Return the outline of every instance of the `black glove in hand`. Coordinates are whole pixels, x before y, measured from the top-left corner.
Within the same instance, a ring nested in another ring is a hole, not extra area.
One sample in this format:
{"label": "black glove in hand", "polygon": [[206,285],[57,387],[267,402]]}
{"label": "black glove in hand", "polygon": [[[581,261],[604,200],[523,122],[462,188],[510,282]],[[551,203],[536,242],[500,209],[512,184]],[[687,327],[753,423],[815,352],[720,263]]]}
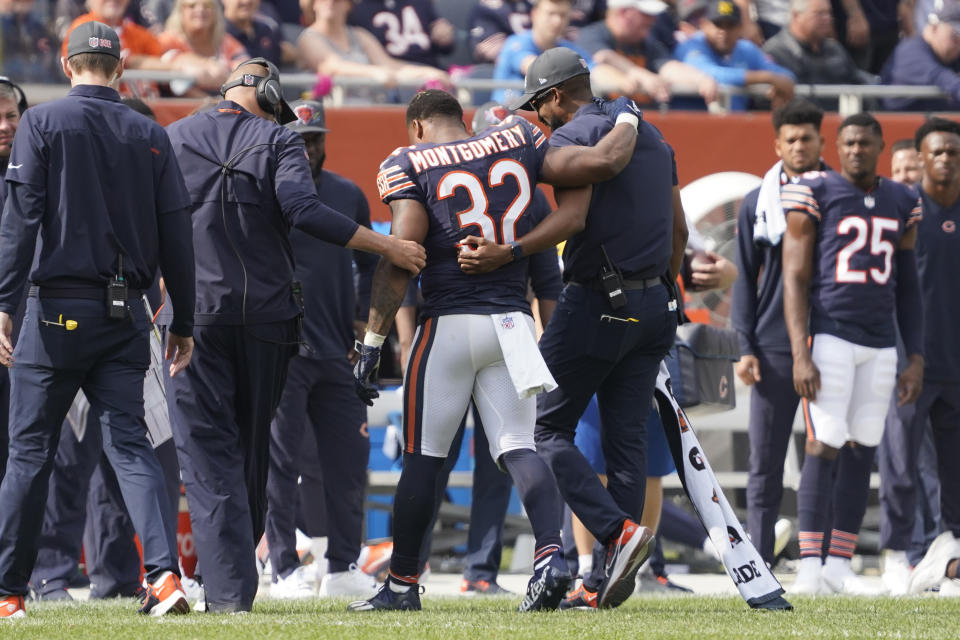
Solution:
{"label": "black glove in hand", "polygon": [[367,405],[372,407],[374,398],[380,397],[377,385],[381,352],[381,347],[368,346],[357,340],[354,347],[360,358],[354,368],[355,388],[358,397]]}
{"label": "black glove in hand", "polygon": [[642,121],[642,113],[640,108],[632,99],[625,97],[620,97],[615,100],[609,101],[603,101],[600,105],[604,113],[614,119],[622,113],[630,113],[634,115]]}

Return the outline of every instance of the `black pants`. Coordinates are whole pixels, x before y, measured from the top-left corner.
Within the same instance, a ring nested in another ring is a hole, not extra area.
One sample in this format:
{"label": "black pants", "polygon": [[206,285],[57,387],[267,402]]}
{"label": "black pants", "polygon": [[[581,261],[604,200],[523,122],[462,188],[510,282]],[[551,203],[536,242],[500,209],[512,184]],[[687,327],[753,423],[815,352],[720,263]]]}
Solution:
{"label": "black pants", "polygon": [[245,326],[199,326],[194,329],[195,350],[191,364],[180,375],[167,381],[168,405],[189,507],[198,563],[209,611],[250,611],[257,590],[258,575],[255,563],[255,545],[264,531],[267,504],[266,489],[269,461],[270,427],[286,379],[289,360],[296,352],[297,328],[295,320]]}
{"label": "black pants", "polygon": [[[297,478],[301,475],[319,475],[321,479],[328,546],[326,554],[330,572],[343,572],[358,559],[361,544],[365,493],[370,446],[366,428],[366,407],[355,394],[351,368],[346,358],[320,360],[298,356],[291,361],[281,401],[271,428],[270,472],[267,487],[269,501],[266,530],[274,576],[285,577],[300,564],[295,541],[298,499]],[[302,511],[312,510],[314,499],[300,494]],[[303,461],[319,458],[319,465],[313,469],[306,469]]]}

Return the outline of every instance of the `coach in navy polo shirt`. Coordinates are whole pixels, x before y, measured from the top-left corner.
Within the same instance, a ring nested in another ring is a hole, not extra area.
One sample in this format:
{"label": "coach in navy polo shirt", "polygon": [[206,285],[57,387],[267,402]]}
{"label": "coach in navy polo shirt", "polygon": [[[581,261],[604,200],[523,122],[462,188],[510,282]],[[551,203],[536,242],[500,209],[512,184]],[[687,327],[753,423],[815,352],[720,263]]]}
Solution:
{"label": "coach in navy polo shirt", "polygon": [[[110,84],[122,74],[119,37],[105,24],[90,21],[72,31],[63,68],[73,87],[66,98],[28,109],[17,131],[6,176],[9,193],[0,229],[0,359],[11,371],[11,445],[7,472],[0,490],[0,617],[22,616],[28,579],[35,561],[49,477],[62,422],[79,388],[85,392],[102,428],[105,451],[119,478],[121,490],[143,547],[148,590],[141,612],[156,614],[189,610],[178,579],[175,522],[160,467],[144,430],[143,382],[150,360],[148,335],[150,320],[140,297],[162,265],[174,309],[166,356],[175,357],[170,371],[177,379],[191,359],[194,294],[193,256],[189,223],[189,201],[170,142],[160,126],[124,106]],[[21,299],[28,273],[32,285],[15,353],[10,342],[13,315]]]}
{"label": "coach in navy polo shirt", "polygon": [[[592,573],[561,607],[610,607],[619,605],[632,593],[634,574],[653,548],[653,533],[637,524],[642,512],[646,471],[646,412],[636,408],[650,406],[660,362],[672,345],[678,316],[670,310],[673,297],[672,282],[679,270],[686,243],[687,231],[679,195],[673,151],[656,128],[641,120],[634,155],[625,169],[611,180],[595,184],[584,227],[567,241],[563,255],[565,288],[540,343],[541,352],[560,388],[539,397],[536,433],[537,449],[551,464],[564,500],[608,551],[608,571]],[[516,107],[532,110],[552,129],[551,146],[593,145],[612,128],[609,119],[591,93],[587,63],[572,50],[560,47],[543,52],[527,69],[526,90]],[[603,425],[609,484],[606,490],[574,443],[576,424],[596,392]],[[524,248],[554,215],[517,242]],[[605,287],[615,277],[615,285]]]}
{"label": "coach in navy polo shirt", "polygon": [[289,362],[300,344],[299,319],[301,312],[289,234],[292,227],[337,245],[380,253],[401,268],[417,273],[425,261],[424,249],[415,243],[377,234],[321,203],[314,186],[302,137],[280,125],[296,118],[282,97],[276,67],[261,58],[247,61],[235,69],[221,91],[225,98],[214,109],[175,122],[168,130],[192,200],[193,240],[197,256],[196,355],[188,375],[168,380],[169,410],[190,509],[192,526],[208,611],[231,612],[250,610],[259,583],[253,546],[264,530],[271,421],[281,397]]}

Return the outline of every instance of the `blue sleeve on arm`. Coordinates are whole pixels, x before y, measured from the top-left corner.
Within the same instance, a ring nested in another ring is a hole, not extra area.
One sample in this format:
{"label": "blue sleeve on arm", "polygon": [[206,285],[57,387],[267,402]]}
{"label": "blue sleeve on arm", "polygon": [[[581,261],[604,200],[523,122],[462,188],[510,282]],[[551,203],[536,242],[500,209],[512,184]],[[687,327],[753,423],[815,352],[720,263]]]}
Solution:
{"label": "blue sleeve on arm", "polygon": [[532,286],[535,296],[539,299],[558,300],[562,287],[558,256],[555,249],[549,249],[533,255],[529,259],[529,270]]}
{"label": "blue sleeve on arm", "polygon": [[902,339],[908,355],[923,354],[923,312],[920,285],[915,256],[915,251],[901,249],[896,252],[897,279],[896,286],[897,319]]}
{"label": "blue sleeve on arm", "polygon": [[158,227],[160,244],[159,261],[160,267],[173,310],[173,319],[169,327],[170,332],[182,337],[192,337],[195,306],[195,264],[192,233],[191,215],[188,207],[178,211],[167,213],[159,217]]}
{"label": "blue sleeve on arm", "polygon": [[[373,276],[379,260],[377,254],[356,250],[353,253],[358,273],[357,296],[357,318],[361,320],[368,320]],[[371,229],[369,206],[365,197],[359,192],[357,221],[361,225]]]}
{"label": "blue sleeve on arm", "polygon": [[20,305],[36,248],[36,238],[45,209],[46,197],[46,187],[39,185],[8,182],[8,194],[0,223],[0,311],[13,315]]}
{"label": "blue sleeve on arm", "polygon": [[358,223],[325,205],[320,200],[313,182],[303,145],[286,145],[280,148],[275,181],[276,197],[287,223],[317,238],[339,246],[346,246],[359,227]]}
{"label": "blue sleeve on arm", "polygon": [[722,66],[715,61],[708,51],[706,43],[695,40],[689,40],[678,47],[677,54],[678,59],[713,77],[719,83],[734,86],[744,86],[746,79],[746,69]]}
{"label": "blue sleeve on arm", "polygon": [[733,285],[732,296],[732,325],[738,333],[741,355],[753,354],[755,350],[756,311],[758,302],[757,281],[761,259],[758,248],[753,240],[753,212],[750,207],[755,207],[756,199],[748,196],[741,204],[738,214],[737,229],[737,256],[738,276]]}

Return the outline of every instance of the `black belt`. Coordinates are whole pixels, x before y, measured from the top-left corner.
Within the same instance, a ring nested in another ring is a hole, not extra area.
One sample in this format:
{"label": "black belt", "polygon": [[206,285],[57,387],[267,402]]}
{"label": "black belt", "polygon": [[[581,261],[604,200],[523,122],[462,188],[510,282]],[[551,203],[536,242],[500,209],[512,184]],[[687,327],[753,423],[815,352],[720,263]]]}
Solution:
{"label": "black belt", "polygon": [[[102,288],[89,287],[71,288],[62,288],[31,285],[28,291],[28,297],[95,300],[102,301],[106,300],[106,285]],[[142,290],[132,289],[128,289],[128,299],[132,300],[139,299],[143,294]]]}
{"label": "black belt", "polygon": [[[663,284],[663,280],[657,276],[656,278],[638,279],[626,279],[621,282],[623,290],[635,290],[644,289]],[[587,288],[600,291],[605,291],[599,280],[591,280],[585,282],[569,281],[568,284],[570,285]]]}

